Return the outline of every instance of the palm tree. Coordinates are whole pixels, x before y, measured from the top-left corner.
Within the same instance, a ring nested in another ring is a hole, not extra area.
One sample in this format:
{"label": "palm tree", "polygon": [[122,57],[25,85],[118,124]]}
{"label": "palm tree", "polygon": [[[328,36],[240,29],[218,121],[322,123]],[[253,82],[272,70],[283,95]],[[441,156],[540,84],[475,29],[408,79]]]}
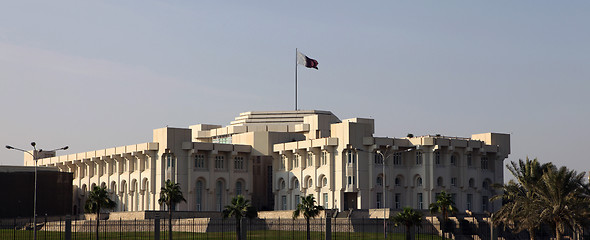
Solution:
{"label": "palm tree", "polygon": [[575,230],[581,229],[589,225],[590,213],[590,198],[588,194],[588,183],[584,180],[585,173],[578,173],[574,170],[570,170],[565,167],[558,168],[552,167],[546,170],[541,179],[534,187],[537,194],[537,198],[535,198],[535,202],[540,210],[539,218],[550,224],[554,227],[556,239],[558,240],[562,239],[562,235],[566,227]]}
{"label": "palm tree", "polygon": [[107,192],[106,187],[101,187],[95,186],[90,192],[85,204],[85,209],[87,212],[91,212],[96,214],[96,239],[99,240],[99,233],[100,213],[101,209],[105,208],[108,209],[112,209],[116,207],[116,202],[110,199]]}
{"label": "palm tree", "polygon": [[502,199],[504,203],[500,209],[492,215],[493,224],[497,226],[501,223],[510,228],[514,228],[515,232],[527,231],[531,240],[535,240],[535,231],[542,223],[539,217],[539,210],[534,201],[536,195],[534,191],[529,190],[516,182],[511,180],[506,184],[495,187],[502,190],[503,194],[494,196],[490,199],[493,201],[498,199]]}
{"label": "palm tree", "polygon": [[168,239],[172,240],[172,225],[171,221],[172,217],[172,210],[175,209],[175,205],[183,201],[186,202],[182,192],[178,183],[175,183],[169,180],[167,180],[164,187],[161,188],[160,196],[159,201],[158,199],[159,204],[166,204],[168,208],[169,216],[169,237]]}
{"label": "palm tree", "polygon": [[314,218],[319,215],[320,211],[325,209],[321,206],[317,205],[315,205],[316,200],[315,202],[314,196],[311,194],[305,197],[301,196],[301,203],[298,204],[296,209],[293,213],[293,219],[297,218],[298,217],[302,214],[304,217],[306,221],[307,240],[310,240],[310,218]]}
{"label": "palm tree", "polygon": [[457,212],[457,209],[454,202],[453,201],[450,194],[448,194],[444,191],[442,191],[442,192],[436,195],[436,202],[430,204],[429,207],[431,213],[442,213],[443,221],[443,228],[443,235],[447,227],[447,221],[449,213],[453,214]]}
{"label": "palm tree", "polygon": [[251,205],[249,200],[246,200],[242,195],[238,195],[231,200],[231,205],[227,205],[223,211],[223,217],[226,218],[234,216],[236,220],[236,229],[237,239],[240,240],[242,239],[242,233],[241,229],[243,217],[251,218],[255,218],[257,216],[257,212],[255,208]]}
{"label": "palm tree", "polygon": [[495,225],[502,223],[506,226],[513,228],[517,233],[527,229],[529,236],[531,240],[535,239],[535,230],[543,223],[539,217],[540,209],[534,200],[537,194],[534,188],[542,178],[543,172],[552,167],[551,163],[540,164],[536,159],[531,160],[527,157],[526,160],[519,159],[518,163],[512,162],[507,167],[517,181],[511,180],[506,184],[494,184],[495,188],[500,189],[502,193],[491,198],[492,201],[499,200],[503,200],[503,205],[497,212],[493,214],[492,218]]}
{"label": "palm tree", "polygon": [[410,240],[413,239],[413,235],[410,229],[414,226],[420,226],[420,225],[422,221],[422,213],[415,210],[409,207],[405,207],[402,212],[399,213],[395,216],[390,219],[394,222],[394,223],[396,227],[400,225],[404,225],[406,228],[406,240]]}

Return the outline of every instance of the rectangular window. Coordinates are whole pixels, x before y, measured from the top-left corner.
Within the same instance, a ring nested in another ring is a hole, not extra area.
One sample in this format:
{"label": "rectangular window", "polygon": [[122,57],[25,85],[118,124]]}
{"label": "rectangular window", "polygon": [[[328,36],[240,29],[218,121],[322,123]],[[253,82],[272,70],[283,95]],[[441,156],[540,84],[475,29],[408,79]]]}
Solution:
{"label": "rectangular window", "polygon": [[299,167],[299,162],[300,158],[299,160],[300,156],[297,154],[295,154],[293,158],[293,168],[295,168]]}
{"label": "rectangular window", "polygon": [[489,200],[488,196],[482,196],[482,211],[488,211],[488,206]]}
{"label": "rectangular window", "polygon": [[468,154],[467,155],[467,163],[468,167],[472,167],[473,166],[472,159],[472,154],[470,153]]}
{"label": "rectangular window", "polygon": [[422,165],[422,152],[416,152],[416,165]]}
{"label": "rectangular window", "polygon": [[223,156],[217,155],[219,156],[215,156],[215,169],[223,169],[225,168],[224,157],[225,156]]}
{"label": "rectangular window", "polygon": [[324,199],[323,204],[323,206],[326,210],[328,207],[328,193],[323,193],[323,201]]}
{"label": "rectangular window", "polygon": [[313,153],[308,153],[307,156],[307,167],[309,167],[313,166]]}
{"label": "rectangular window", "polygon": [[454,204],[457,205],[457,201],[456,200],[457,194],[455,193],[451,193],[451,199]]}
{"label": "rectangular window", "polygon": [[376,193],[376,198],[377,208],[382,208],[382,206],[383,194],[381,193]]}
{"label": "rectangular window", "polygon": [[374,163],[377,165],[381,165],[383,164],[383,160],[382,155],[378,153],[374,153]]}
{"label": "rectangular window", "polygon": [[437,165],[441,165],[441,156],[440,152],[436,151],[438,152],[435,152],[435,164]]}
{"label": "rectangular window", "polygon": [[287,210],[287,200],[286,195],[282,195],[281,198],[281,210]]}
{"label": "rectangular window", "polygon": [[281,155],[280,166],[280,170],[284,170],[285,168],[286,163],[287,159],[288,158],[284,155]]}
{"label": "rectangular window", "polygon": [[234,169],[239,170],[243,170],[245,169],[244,162],[244,158],[240,156],[236,156],[234,159]]}
{"label": "rectangular window", "polygon": [[467,194],[467,199],[466,204],[467,210],[470,210],[471,212],[472,209],[473,195],[471,194]]}
{"label": "rectangular window", "polygon": [[322,165],[327,165],[328,153],[326,151],[322,151],[321,157],[321,161]]}
{"label": "rectangular window", "polygon": [[452,166],[456,166],[456,163],[457,159],[456,155],[451,155],[450,161]]}
{"label": "rectangular window", "polygon": [[396,153],[394,153],[393,156],[393,164],[396,165],[402,165],[402,153],[400,152]]}
{"label": "rectangular window", "polygon": [[401,209],[401,195],[400,193],[396,193],[394,199],[395,205],[395,209]]}
{"label": "rectangular window", "polygon": [[417,209],[423,209],[423,193],[418,193],[417,196]]}
{"label": "rectangular window", "polygon": [[352,150],[348,150],[347,153],[347,155],[348,163],[351,164],[355,162],[356,155]]}
{"label": "rectangular window", "polygon": [[451,179],[451,186],[456,186],[457,184],[457,179],[458,178],[454,177],[452,178]]}
{"label": "rectangular window", "polygon": [[201,154],[197,154],[196,156],[195,154],[195,159],[194,165],[195,163],[195,168],[200,169],[205,169],[205,155]]}
{"label": "rectangular window", "polygon": [[294,198],[295,206],[296,208],[300,203],[300,199],[301,201],[300,196],[301,195],[295,195],[295,200]]}
{"label": "rectangular window", "polygon": [[353,176],[349,176],[347,177],[348,181],[348,185],[354,185],[355,183],[355,177]]}
{"label": "rectangular window", "polygon": [[486,157],[481,157],[481,169],[483,170],[487,170],[488,168],[488,158]]}

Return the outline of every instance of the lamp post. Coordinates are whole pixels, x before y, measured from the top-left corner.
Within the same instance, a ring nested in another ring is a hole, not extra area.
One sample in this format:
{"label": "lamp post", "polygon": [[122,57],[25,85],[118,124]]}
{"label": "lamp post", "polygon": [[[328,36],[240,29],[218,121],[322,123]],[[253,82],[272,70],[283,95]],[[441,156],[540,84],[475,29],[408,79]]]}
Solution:
{"label": "lamp post", "polygon": [[[406,149],[404,150],[391,152],[390,154],[386,155],[385,156],[381,150],[377,150],[376,153],[382,156],[382,172],[383,176],[382,180],[383,196],[383,212],[384,218],[383,223],[384,231],[383,229],[384,234],[384,238],[387,239],[387,235],[386,206],[386,197],[387,193],[386,188],[386,173],[385,168],[386,158],[396,153],[407,152],[413,150],[410,148],[411,149]],[[389,150],[391,146],[387,145],[385,150],[385,154]]]}
{"label": "lamp post", "polygon": [[[31,151],[27,151],[19,148],[17,148],[7,145],[5,147],[10,150],[15,150],[23,152],[28,154],[31,155],[35,163],[34,166],[34,183],[35,181],[34,190],[34,197],[33,216],[33,220],[34,240],[38,239],[37,238],[37,230],[36,213],[37,191],[37,162],[39,158],[39,153],[43,152],[42,148],[37,151],[35,142],[31,142],[31,145],[33,148],[32,154]],[[65,146],[65,147],[60,148],[49,151],[44,151],[47,152],[54,152],[60,150],[67,150],[69,146]]]}
{"label": "lamp post", "polygon": [[[383,176],[382,179],[383,199],[383,217],[384,215],[383,225],[384,239],[387,239],[387,231],[386,212],[386,194],[387,196],[386,187],[386,182],[385,163],[385,157],[383,153],[379,150],[377,150],[377,153],[381,155],[382,159],[382,172]],[[387,146],[387,150],[389,147],[390,146]]]}

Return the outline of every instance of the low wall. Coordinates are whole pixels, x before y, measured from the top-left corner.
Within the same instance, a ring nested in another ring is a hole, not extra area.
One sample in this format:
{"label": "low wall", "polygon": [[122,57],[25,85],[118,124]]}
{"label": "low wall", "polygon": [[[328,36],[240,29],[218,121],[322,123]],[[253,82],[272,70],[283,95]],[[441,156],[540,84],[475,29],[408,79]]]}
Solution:
{"label": "low wall", "polygon": [[[169,213],[166,211],[139,211],[137,212],[111,212],[108,219],[113,220],[138,220],[155,219],[157,218],[164,219],[169,217]],[[203,218],[207,218],[222,219],[222,212],[188,211],[176,211],[172,213],[172,219],[180,219]]]}

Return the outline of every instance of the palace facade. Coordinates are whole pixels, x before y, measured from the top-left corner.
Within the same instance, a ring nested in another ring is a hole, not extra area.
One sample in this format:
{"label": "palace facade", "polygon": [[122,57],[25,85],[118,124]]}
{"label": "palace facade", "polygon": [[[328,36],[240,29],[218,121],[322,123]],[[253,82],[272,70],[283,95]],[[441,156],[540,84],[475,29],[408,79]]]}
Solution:
{"label": "palace facade", "polygon": [[[180,184],[187,202],[177,205],[177,211],[220,211],[236,194],[244,195],[260,210],[286,210],[295,208],[301,196],[313,194],[318,202],[326,208],[341,210],[379,208],[399,209],[408,206],[418,209],[427,209],[441,190],[450,193],[460,211],[491,212],[499,209],[501,203],[488,200],[495,194],[492,183],[503,183],[503,162],[510,153],[510,135],[499,133],[474,134],[469,138],[451,137],[435,135],[395,138],[374,136],[374,120],[365,118],[340,119],[329,111],[301,111],[244,112],[227,126],[204,124],[194,125],[187,128],[162,128],[153,130],[153,138],[151,142],[60,156],[50,156],[37,160],[40,166],[56,167],[61,171],[73,173],[73,213],[81,213],[89,190],[95,186],[105,186],[118,203],[117,211],[161,210],[166,207],[158,204],[160,190],[167,178]],[[34,166],[33,158],[25,153],[25,165]]]}

